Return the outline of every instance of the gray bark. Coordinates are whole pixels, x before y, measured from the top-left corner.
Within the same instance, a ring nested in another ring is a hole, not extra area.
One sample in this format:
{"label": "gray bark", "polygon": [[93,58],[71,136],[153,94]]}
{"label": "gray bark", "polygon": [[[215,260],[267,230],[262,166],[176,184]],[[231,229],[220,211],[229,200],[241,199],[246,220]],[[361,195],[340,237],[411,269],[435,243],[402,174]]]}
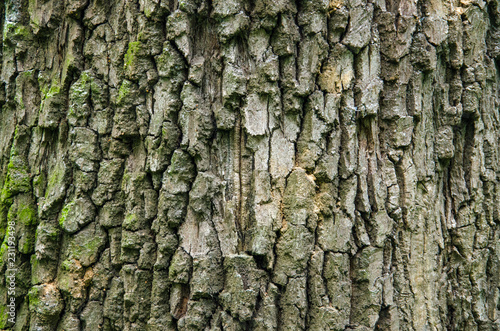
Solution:
{"label": "gray bark", "polygon": [[[1,7],[2,34],[0,104],[0,238],[4,238],[0,253],[0,330],[499,330],[500,116],[499,112],[500,8],[498,1],[386,0],[5,0]],[[15,238],[16,295],[9,295],[9,238]],[[7,303],[15,297],[16,324],[9,322]]]}

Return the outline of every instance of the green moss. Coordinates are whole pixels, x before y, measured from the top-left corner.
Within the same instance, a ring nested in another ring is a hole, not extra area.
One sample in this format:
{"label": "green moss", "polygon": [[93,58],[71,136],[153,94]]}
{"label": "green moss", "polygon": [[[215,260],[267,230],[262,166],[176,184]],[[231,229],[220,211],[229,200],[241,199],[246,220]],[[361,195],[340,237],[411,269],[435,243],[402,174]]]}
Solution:
{"label": "green moss", "polygon": [[70,257],[80,261],[89,260],[90,256],[94,255],[98,253],[103,244],[102,238],[97,237],[93,237],[93,238],[84,242],[83,245],[71,245]]}
{"label": "green moss", "polygon": [[154,10],[152,10],[149,6],[145,6],[144,11],[144,13],[147,18],[151,18],[151,17],[154,12]]}
{"label": "green moss", "polygon": [[32,34],[29,28],[19,23],[7,22],[4,25],[3,35],[3,39],[4,41],[9,40],[14,43],[18,41],[25,40],[29,39],[30,38]]}
{"label": "green moss", "polygon": [[8,165],[8,172],[7,177],[2,190],[2,195],[1,197],[2,201],[5,201],[12,197],[15,194],[22,192],[27,192],[31,190],[31,182],[27,166],[25,164],[18,156],[14,156],[11,160]]}
{"label": "green moss", "polygon": [[61,83],[57,77],[52,79],[50,82],[47,79],[47,77],[43,77],[40,75],[38,79],[39,84],[41,92],[41,97],[40,110],[43,110],[45,103],[49,100],[54,98],[58,98],[61,94],[62,90]]}
{"label": "green moss", "polygon": [[134,60],[138,55],[141,50],[141,42],[136,41],[138,42],[129,42],[127,53],[125,54],[124,61],[124,67],[126,68],[132,65],[132,64]]}
{"label": "green moss", "polygon": [[62,274],[64,275],[59,275],[58,282],[59,289],[64,292],[69,293],[70,293],[72,288],[74,287],[74,283],[72,278],[67,276],[67,275]]}
{"label": "green moss", "polygon": [[128,81],[129,80],[124,80],[121,85],[119,90],[117,100],[117,104],[120,104],[124,100],[130,95],[132,86],[132,82]]}
{"label": "green moss", "polygon": [[16,171],[27,172],[27,167],[24,161],[17,157],[19,155],[13,155],[8,165],[8,170],[12,171]]}
{"label": "green moss", "polygon": [[[4,258],[4,256],[8,249],[8,246],[6,241],[4,241],[0,246],[0,267],[3,267],[4,263],[5,262],[7,261],[6,256]],[[5,237],[7,237],[6,235]]]}
{"label": "green moss", "polygon": [[14,142],[10,151],[10,159],[7,168],[7,173],[0,197],[0,202],[5,205],[9,205],[12,203],[11,198],[14,195],[21,192],[27,192],[31,190],[31,180],[27,163],[24,158],[20,156],[20,152],[17,150],[18,142],[23,137],[20,137],[19,126],[17,126],[14,133]]}
{"label": "green moss", "polygon": [[62,210],[61,213],[59,220],[59,225],[63,228],[64,228],[64,224],[71,208],[73,207],[75,203],[73,202],[66,204]]}
{"label": "green moss", "polygon": [[122,227],[127,230],[136,231],[140,230],[146,227],[145,219],[139,215],[132,213],[128,213],[125,217],[124,221],[123,219]]}
{"label": "green moss", "polygon": [[8,210],[12,201],[12,199],[8,199],[7,201],[0,201],[0,238],[3,238],[5,234],[6,230],[7,223],[5,221],[7,217]]}
{"label": "green moss", "polygon": [[28,293],[28,297],[30,308],[32,307],[36,307],[40,305],[39,293],[39,289],[37,287],[33,287]]}
{"label": "green moss", "polygon": [[192,2],[191,1],[179,0],[179,10],[180,10],[184,12],[192,12],[193,8],[191,7],[194,7]]}
{"label": "green moss", "polygon": [[63,261],[61,265],[61,270],[64,271],[70,271],[72,270],[74,265],[74,261],[72,259],[68,259],[64,261]]}
{"label": "green moss", "polygon": [[147,42],[147,36],[144,31],[142,31],[137,34],[137,38],[139,41],[140,42]]}
{"label": "green moss", "polygon": [[15,29],[15,34],[16,36],[28,39],[31,35],[31,31],[25,26],[21,25],[18,25]]}
{"label": "green moss", "polygon": [[9,315],[6,313],[8,312],[7,307],[3,306],[1,306],[0,309],[0,329],[4,330],[6,328],[8,321]]}
{"label": "green moss", "polygon": [[7,261],[6,256],[4,256],[8,249],[8,238],[10,234],[8,225],[5,230],[5,234],[4,239],[0,247],[0,269]]}
{"label": "green moss", "polygon": [[18,247],[19,251],[24,254],[30,254],[28,253],[32,252],[32,248],[34,247],[34,242],[33,237],[29,237],[29,239],[24,241],[25,242],[21,245],[23,246]]}
{"label": "green moss", "polygon": [[135,229],[137,226],[138,219],[136,215],[134,214],[127,214],[125,218],[123,223],[123,227],[129,229]]}
{"label": "green moss", "polygon": [[93,239],[85,243],[84,247],[86,248],[88,252],[96,253],[99,251],[103,244],[103,242],[102,238],[96,237],[93,238]]}
{"label": "green moss", "polygon": [[44,99],[50,88],[50,84],[51,83],[47,82],[47,77],[42,73],[38,75],[38,83],[40,90],[42,98],[42,100]]}
{"label": "green moss", "polygon": [[70,106],[68,112],[68,118],[75,118],[77,117],[76,112],[74,107]]}
{"label": "green moss", "polygon": [[0,200],[2,205],[5,206],[10,206],[11,203],[12,205],[12,198],[11,200],[12,195],[10,190],[9,189],[7,181],[7,179],[5,183],[0,194]]}
{"label": "green moss", "polygon": [[[48,237],[50,241],[55,242],[59,240],[59,236],[60,234],[59,230],[55,227],[50,228],[48,230],[47,228],[45,229],[50,231],[48,231],[46,231]],[[49,230],[53,230],[51,231]]]}
{"label": "green moss", "polygon": [[45,97],[46,98],[52,97],[60,93],[61,89],[62,88],[58,85],[51,84],[50,88],[47,93]]}
{"label": "green moss", "polygon": [[37,224],[36,223],[36,217],[37,213],[35,209],[32,206],[28,205],[20,205],[18,211],[18,221],[28,226]]}
{"label": "green moss", "polygon": [[82,266],[88,266],[96,262],[99,253],[105,245],[105,232],[101,229],[97,228],[93,225],[89,225],[71,238],[68,248],[69,255],[68,258],[78,260]]}
{"label": "green moss", "polygon": [[125,169],[122,177],[121,186],[122,191],[126,191],[127,186],[130,185],[132,178],[131,174]]}
{"label": "green moss", "polygon": [[82,103],[86,102],[89,95],[90,86],[91,80],[91,76],[85,71],[80,74],[80,75],[79,79],[71,86],[70,94],[70,98],[72,102],[78,103]]}

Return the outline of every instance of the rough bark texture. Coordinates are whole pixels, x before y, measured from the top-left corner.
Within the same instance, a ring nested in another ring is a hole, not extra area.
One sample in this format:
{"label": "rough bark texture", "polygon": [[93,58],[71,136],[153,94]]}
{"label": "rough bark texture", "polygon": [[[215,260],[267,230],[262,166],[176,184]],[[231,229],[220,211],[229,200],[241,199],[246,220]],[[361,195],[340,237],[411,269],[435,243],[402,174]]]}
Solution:
{"label": "rough bark texture", "polygon": [[145,0],[6,0],[1,8],[2,30],[0,112],[0,226],[2,275],[7,275],[8,222],[16,223],[16,324],[8,322],[8,279],[0,280],[0,329],[29,330],[500,330],[499,307],[499,182],[500,124],[499,105],[500,7],[497,0],[419,0]]}

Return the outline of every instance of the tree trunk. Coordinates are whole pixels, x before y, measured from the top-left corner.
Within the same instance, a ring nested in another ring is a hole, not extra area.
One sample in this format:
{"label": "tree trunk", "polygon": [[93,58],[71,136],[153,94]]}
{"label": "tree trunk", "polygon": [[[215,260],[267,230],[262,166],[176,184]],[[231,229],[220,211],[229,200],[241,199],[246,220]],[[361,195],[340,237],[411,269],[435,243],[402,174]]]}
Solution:
{"label": "tree trunk", "polygon": [[0,330],[499,330],[500,116],[499,111],[500,7],[497,1],[362,0],[4,0],[2,7],[0,150],[1,155],[0,238],[4,238],[1,248]]}

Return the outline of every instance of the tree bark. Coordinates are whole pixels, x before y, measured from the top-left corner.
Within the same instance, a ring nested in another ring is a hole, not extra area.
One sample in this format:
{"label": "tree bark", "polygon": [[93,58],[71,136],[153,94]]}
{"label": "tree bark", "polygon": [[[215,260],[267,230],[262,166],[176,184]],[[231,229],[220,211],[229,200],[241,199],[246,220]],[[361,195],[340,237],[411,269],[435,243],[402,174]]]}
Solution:
{"label": "tree bark", "polygon": [[[0,105],[0,239],[4,237],[0,257],[0,330],[499,330],[500,116],[499,111],[500,7],[498,1],[378,0],[4,0],[0,11],[2,31]],[[15,263],[8,259],[15,250]]]}

